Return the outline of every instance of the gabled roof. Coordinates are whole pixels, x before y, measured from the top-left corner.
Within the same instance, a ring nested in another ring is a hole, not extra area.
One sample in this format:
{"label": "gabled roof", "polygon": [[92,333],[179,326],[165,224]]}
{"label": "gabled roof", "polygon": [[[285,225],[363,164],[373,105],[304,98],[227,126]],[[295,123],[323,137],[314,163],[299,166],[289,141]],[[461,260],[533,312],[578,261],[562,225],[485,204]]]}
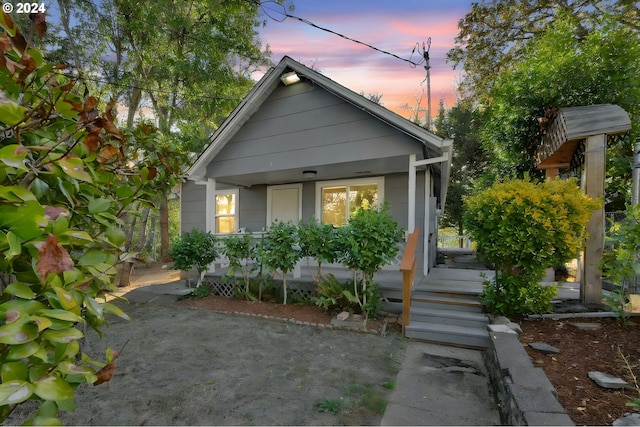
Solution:
{"label": "gabled roof", "polygon": [[350,90],[321,74],[286,56],[285,56],[276,67],[271,68],[238,105],[211,137],[211,142],[187,171],[187,177],[196,181],[204,178],[207,166],[233,137],[243,125],[279,85],[281,76],[286,72],[295,71],[298,75],[351,104],[415,139],[424,145],[427,151],[432,151],[440,154],[450,149],[451,141],[442,139],[431,132],[412,122]]}

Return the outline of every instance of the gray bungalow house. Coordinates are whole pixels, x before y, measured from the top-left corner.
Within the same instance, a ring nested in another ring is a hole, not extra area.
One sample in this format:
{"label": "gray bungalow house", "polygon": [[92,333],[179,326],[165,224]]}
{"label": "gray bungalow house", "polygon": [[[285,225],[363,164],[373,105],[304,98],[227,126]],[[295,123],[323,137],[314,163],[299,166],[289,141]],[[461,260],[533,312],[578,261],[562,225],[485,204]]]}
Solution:
{"label": "gray bungalow house", "polygon": [[[255,232],[266,230],[274,220],[297,221],[315,216],[318,220],[338,226],[346,223],[349,212],[366,203],[390,202],[392,215],[404,229],[410,232],[417,226],[421,234],[416,254],[418,275],[425,274],[434,265],[438,214],[444,205],[449,179],[452,141],[445,140],[288,57],[284,57],[279,64],[267,72],[216,131],[209,145],[188,170],[181,188],[181,232],[196,228],[217,234]],[[398,266],[387,266],[397,270]]]}

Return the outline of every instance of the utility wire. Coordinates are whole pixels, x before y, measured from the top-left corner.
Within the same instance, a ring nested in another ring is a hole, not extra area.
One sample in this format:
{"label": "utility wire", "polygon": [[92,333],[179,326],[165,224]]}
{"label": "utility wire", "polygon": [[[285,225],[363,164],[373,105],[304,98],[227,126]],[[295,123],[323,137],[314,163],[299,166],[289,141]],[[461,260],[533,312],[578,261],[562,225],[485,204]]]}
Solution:
{"label": "utility wire", "polygon": [[[424,62],[424,58],[416,62],[411,59],[419,47],[418,43],[415,44],[412,51],[409,59],[403,58],[397,55],[356,39],[350,37],[330,29],[317,24],[304,18],[293,15],[287,12],[282,5],[271,0],[264,1],[254,0],[244,0],[254,4],[259,5],[265,15],[277,22],[284,22],[288,17],[299,21],[305,24],[320,30],[340,37],[350,41],[367,47],[381,53],[395,58],[408,63],[413,67],[419,66]],[[272,16],[273,13],[282,15],[281,19]],[[276,6],[273,10],[268,8],[272,6]]]}

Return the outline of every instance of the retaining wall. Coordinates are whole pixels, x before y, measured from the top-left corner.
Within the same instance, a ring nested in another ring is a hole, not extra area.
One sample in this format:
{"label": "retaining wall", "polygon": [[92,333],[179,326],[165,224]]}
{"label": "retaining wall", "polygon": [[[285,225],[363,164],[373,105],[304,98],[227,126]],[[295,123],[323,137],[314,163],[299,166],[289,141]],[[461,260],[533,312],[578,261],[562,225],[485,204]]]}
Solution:
{"label": "retaining wall", "polygon": [[537,368],[533,366],[528,355],[519,340],[516,332],[506,327],[494,328],[492,324],[489,328],[490,338],[490,345],[485,354],[485,361],[489,374],[491,383],[500,407],[501,425],[571,426],[575,425],[557,400],[557,392],[541,368]]}

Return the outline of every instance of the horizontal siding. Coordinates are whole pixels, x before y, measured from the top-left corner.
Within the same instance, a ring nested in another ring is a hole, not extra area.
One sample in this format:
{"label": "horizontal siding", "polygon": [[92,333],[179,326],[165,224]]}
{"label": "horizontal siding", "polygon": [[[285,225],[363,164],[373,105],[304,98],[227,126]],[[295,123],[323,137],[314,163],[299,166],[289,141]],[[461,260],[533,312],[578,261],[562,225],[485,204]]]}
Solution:
{"label": "horizontal siding", "polygon": [[414,139],[322,89],[303,83],[292,96],[284,96],[285,91],[290,94],[290,88],[278,88],[260,107],[225,146],[207,168],[207,176],[220,177],[272,171],[317,165],[329,165],[334,163],[395,157],[414,153],[421,154],[421,144]]}
{"label": "horizontal siding", "polygon": [[181,185],[181,233],[185,233],[195,229],[206,230],[206,185],[196,185],[193,181],[187,181]]}
{"label": "horizontal siding", "polygon": [[248,188],[240,188],[239,195],[239,213],[240,227],[245,229],[249,232],[254,232],[263,230],[266,225],[266,202],[267,194],[265,185],[259,185]]}

